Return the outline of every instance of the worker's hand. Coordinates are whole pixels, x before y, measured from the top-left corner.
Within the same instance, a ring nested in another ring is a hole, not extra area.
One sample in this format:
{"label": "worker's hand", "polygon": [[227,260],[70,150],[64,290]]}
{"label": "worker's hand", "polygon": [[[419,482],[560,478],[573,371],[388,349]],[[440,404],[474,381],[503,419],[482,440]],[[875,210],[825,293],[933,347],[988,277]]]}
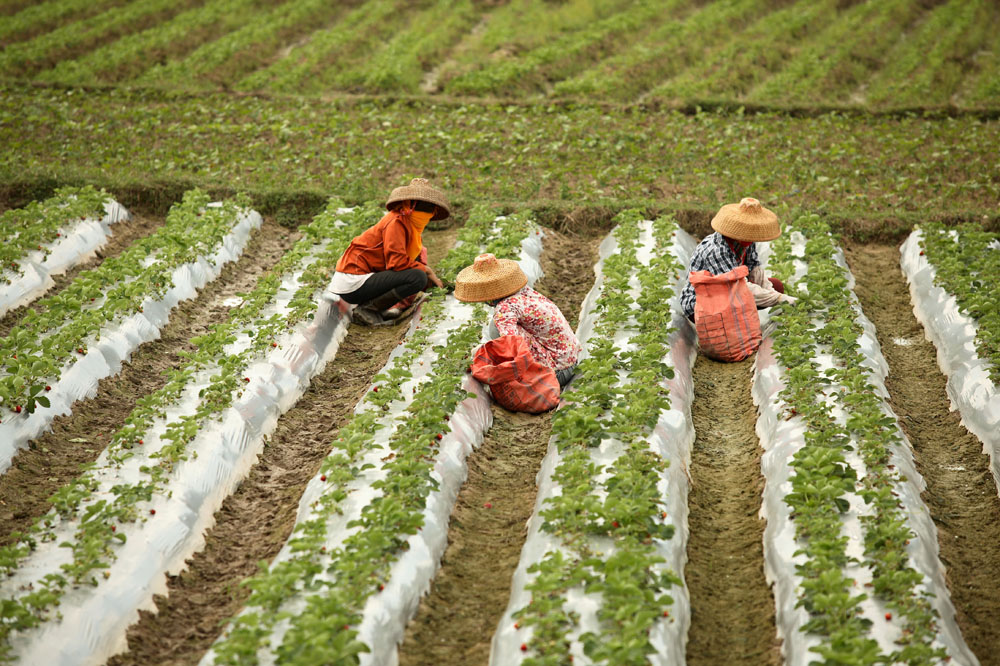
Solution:
{"label": "worker's hand", "polygon": [[426,266],[426,271],[429,282],[434,286],[439,288],[443,288],[444,286],[443,282],[438,278],[436,274],[430,266]]}
{"label": "worker's hand", "polygon": [[784,303],[795,304],[799,299],[786,294],[781,294],[779,297],[779,303]]}

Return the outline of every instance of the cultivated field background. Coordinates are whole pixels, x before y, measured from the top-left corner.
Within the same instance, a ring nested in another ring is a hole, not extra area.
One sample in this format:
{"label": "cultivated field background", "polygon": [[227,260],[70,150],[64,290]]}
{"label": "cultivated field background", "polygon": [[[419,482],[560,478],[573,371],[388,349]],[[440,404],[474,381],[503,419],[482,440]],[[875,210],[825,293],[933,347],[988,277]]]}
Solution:
{"label": "cultivated field background", "polygon": [[[932,347],[912,314],[897,247],[915,225],[930,220],[1000,231],[1000,4],[992,0],[387,0],[331,2],[327,0],[0,0],[0,213],[47,197],[64,184],[103,187],[134,214],[96,258],[56,280],[55,294],[77,275],[163,226],[167,210],[195,186],[218,198],[245,192],[265,218],[240,260],[173,314],[158,340],[142,345],[125,368],[17,457],[0,482],[0,546],[49,509],[48,498],[94,460],[142,397],[159,389],[201,336],[302,236],[299,230],[335,195],[348,205],[383,200],[390,189],[420,175],[446,190],[456,208],[450,221],[424,235],[434,263],[445,255],[474,205],[527,213],[546,229],[541,290],[553,298],[575,326],[592,279],[598,244],[622,209],[640,208],[650,217],[669,213],[699,239],[719,206],[753,195],[786,220],[815,212],[841,234],[863,309],[876,326],[889,364],[891,402],[916,452],[963,636],[983,664],[1000,664],[1000,503],[979,441],[964,429],[950,407]],[[216,516],[205,547],[129,634],[129,651],[111,664],[197,663],[250,593],[239,584],[275,555],[290,533],[299,499],[359,399],[403,337],[405,327],[371,330],[354,326],[334,360],[279,422],[258,465]],[[761,479],[748,365],[696,365],[688,583],[693,611],[688,663],[779,664],[773,598],[763,576],[759,511]],[[459,496],[442,570],[400,650],[402,664],[483,664],[509,591],[535,494],[535,475],[552,432],[548,416],[529,417],[494,408],[494,427],[469,463],[471,476]],[[12,330],[29,306],[0,317],[0,336]]]}

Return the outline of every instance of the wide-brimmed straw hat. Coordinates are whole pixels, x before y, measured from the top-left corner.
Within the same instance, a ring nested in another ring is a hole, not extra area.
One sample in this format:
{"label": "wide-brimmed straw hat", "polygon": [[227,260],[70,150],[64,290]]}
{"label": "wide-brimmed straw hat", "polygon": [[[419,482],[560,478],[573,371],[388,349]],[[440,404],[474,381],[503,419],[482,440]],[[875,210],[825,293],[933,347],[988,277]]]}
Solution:
{"label": "wide-brimmed straw hat", "polygon": [[480,254],[471,266],[462,269],[457,276],[454,294],[458,300],[466,302],[485,302],[500,299],[514,294],[527,284],[527,277],[516,261],[505,259],[498,259],[492,254]]}
{"label": "wide-brimmed straw hat", "polygon": [[725,236],[737,240],[747,242],[770,241],[780,236],[781,232],[780,225],[776,214],[762,206],[758,200],[753,198],[744,198],[737,204],[727,204],[722,206],[711,222],[712,228]]}
{"label": "wide-brimmed straw hat", "polygon": [[450,214],[450,205],[444,193],[440,190],[434,187],[425,178],[413,178],[409,185],[393,189],[386,204],[386,209],[391,209],[392,205],[401,201],[412,200],[418,200],[433,203],[439,207],[432,219],[437,220],[448,218]]}

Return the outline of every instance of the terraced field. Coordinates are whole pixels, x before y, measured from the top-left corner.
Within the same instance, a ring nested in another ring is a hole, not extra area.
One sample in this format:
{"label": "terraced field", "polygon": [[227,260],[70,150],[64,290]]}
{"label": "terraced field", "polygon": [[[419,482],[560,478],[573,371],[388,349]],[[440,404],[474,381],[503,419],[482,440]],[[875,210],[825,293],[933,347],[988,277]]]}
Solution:
{"label": "terraced field", "polygon": [[[1000,6],[987,0],[357,0],[335,3],[312,0],[0,0],[0,650],[0,663],[43,664],[839,664],[1000,664],[1000,367],[1000,302],[994,285],[1000,254]],[[416,176],[427,177],[451,196],[454,216],[424,232],[430,261],[447,283],[482,250],[519,260],[535,286],[561,306],[584,345],[583,361],[558,410],[541,416],[506,412],[466,371],[489,314],[438,289],[405,324],[375,330],[352,324],[347,305],[324,290],[349,239],[379,219],[386,192]],[[677,301],[691,252],[720,204],[757,196],[782,219],[783,237],[759,246],[762,261],[800,301],[767,311],[761,350],[743,363],[721,364],[704,357]]]}

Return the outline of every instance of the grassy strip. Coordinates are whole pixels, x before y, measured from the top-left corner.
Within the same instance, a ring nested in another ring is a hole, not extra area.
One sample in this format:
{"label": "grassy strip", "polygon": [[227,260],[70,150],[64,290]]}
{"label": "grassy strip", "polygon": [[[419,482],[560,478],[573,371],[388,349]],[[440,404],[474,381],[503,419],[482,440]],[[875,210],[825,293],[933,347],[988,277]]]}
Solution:
{"label": "grassy strip", "polygon": [[395,35],[369,53],[367,49],[361,48],[351,57],[339,58],[332,77],[322,77],[320,81],[324,88],[331,87],[342,90],[398,93],[402,91],[417,93],[424,74],[460,36],[467,32],[479,15],[476,4],[470,0],[439,0],[434,6],[414,17],[407,29]]}
{"label": "grassy strip", "polygon": [[183,8],[184,4],[165,0],[149,0],[145,2],[135,3],[123,8],[112,8],[104,12],[77,22],[72,22],[27,42],[12,44],[0,52],[0,74],[11,76],[23,75],[45,67],[55,55],[92,42],[106,35],[129,30],[130,26],[161,13],[167,15]]}
{"label": "grassy strip", "polygon": [[126,80],[145,70],[151,61],[164,52],[177,53],[210,30],[214,33],[229,30],[242,24],[244,13],[259,4],[257,0],[215,0],[204,5],[184,11],[153,27],[138,33],[128,35],[90,52],[77,59],[60,61],[53,69],[40,73],[36,78],[42,81],[63,81],[76,84]]}
{"label": "grassy strip", "polygon": [[0,391],[6,418],[12,415],[10,410],[33,412],[36,403],[48,407],[48,399],[42,394],[46,384],[57,382],[64,366],[77,356],[87,354],[87,340],[110,322],[140,313],[147,299],[160,300],[172,285],[172,273],[178,267],[214,253],[233,226],[245,201],[227,202],[222,208],[204,208],[210,199],[204,193],[194,190],[185,195],[184,200],[172,209],[164,226],[151,235],[138,240],[124,252],[103,262],[96,268],[83,272],[60,293],[40,300],[35,308],[27,312],[0,343],[6,354],[0,361]]}
{"label": "grassy strip", "polygon": [[837,0],[800,0],[789,6],[772,12],[749,26],[734,40],[725,40],[703,57],[650,91],[647,97],[651,100],[677,100],[718,98],[743,99],[747,92],[782,66],[803,41],[830,21],[837,10]]}
{"label": "grassy strip", "polygon": [[491,95],[514,95],[525,92],[545,92],[546,83],[562,80],[570,72],[583,68],[593,55],[601,56],[615,48],[625,34],[639,30],[665,11],[662,1],[642,0],[619,13],[611,13],[601,18],[575,26],[573,31],[555,35],[534,48],[510,58],[502,58],[494,62],[480,62],[478,68],[452,78],[444,88],[451,94]]}
{"label": "grassy strip", "polygon": [[[792,493],[787,494],[805,563],[796,567],[803,579],[799,602],[812,616],[802,630],[823,637],[822,645],[812,648],[829,663],[875,664],[880,663],[932,664],[947,656],[942,648],[934,648],[937,632],[936,615],[923,588],[923,575],[912,567],[906,549],[913,534],[894,490],[903,480],[890,462],[892,451],[904,445],[896,422],[874,390],[858,340],[863,333],[849,292],[846,270],[834,260],[835,245],[827,227],[815,214],[799,217],[794,227],[807,237],[805,256],[810,268],[801,285],[792,285],[789,291],[802,299],[799,304],[775,313],[779,326],[774,336],[774,351],[785,371],[786,385],[779,395],[788,407],[788,418],[799,417],[806,424],[805,444],[793,457]],[[866,594],[853,594],[853,583],[843,572],[851,560],[847,554],[847,537],[841,534],[840,514],[848,510],[847,496],[857,492],[871,508],[871,514],[860,517],[864,529],[865,565],[872,571],[871,591],[903,622],[897,650],[886,656],[869,633],[868,622],[859,611]],[[788,239],[774,242],[774,274],[790,279],[792,258]],[[845,458],[845,452],[856,449],[866,467],[860,480]],[[844,424],[831,418],[828,400],[831,396],[848,415]],[[815,359],[823,350],[833,355],[835,366],[823,372]]]}
{"label": "grassy strip", "polygon": [[0,283],[9,284],[14,280],[9,275],[23,276],[23,267],[19,264],[27,254],[35,249],[47,252],[46,246],[53,243],[71,228],[76,220],[91,217],[104,218],[104,204],[112,199],[107,192],[96,190],[92,187],[76,188],[59,188],[53,197],[41,202],[33,202],[23,209],[11,210],[0,215]]}
{"label": "grassy strip", "polygon": [[[645,441],[670,403],[665,381],[673,377],[673,369],[664,362],[669,352],[671,305],[674,295],[673,277],[681,268],[667,250],[676,223],[662,218],[654,223],[655,255],[648,266],[637,267],[640,212],[628,211],[617,216],[618,252],[604,261],[605,285],[595,307],[600,315],[588,344],[588,357],[580,362],[574,389],[553,419],[554,441],[562,456],[552,475],[561,491],[543,502],[541,529],[561,539],[565,550],[552,550],[527,570],[536,575],[526,588],[533,593],[528,605],[512,613],[521,626],[534,628],[531,636],[521,648],[528,655],[523,664],[564,664],[572,660],[570,634],[581,619],[565,606],[569,589],[579,586],[604,598],[597,614],[601,632],[581,635],[585,654],[597,663],[639,663],[656,651],[648,637],[653,624],[668,616],[672,598],[663,591],[681,581],[663,569],[653,541],[671,538],[674,528],[667,524],[659,484],[667,464]],[[590,450],[608,437],[620,442],[620,456],[605,470],[591,459]],[[626,352],[616,348],[613,339],[622,327],[632,331]],[[628,295],[630,278],[636,273],[642,292],[637,301]]]}
{"label": "grassy strip", "polygon": [[962,312],[976,320],[976,350],[979,357],[991,361],[989,376],[994,385],[1000,385],[1000,290],[989,286],[1000,273],[1000,234],[982,231],[973,225],[963,225],[953,232],[940,224],[929,223],[921,226],[921,246],[935,271],[935,283],[956,298]]}
{"label": "grassy strip", "polygon": [[[86,94],[0,85],[0,142],[8,148],[0,154],[0,183],[26,178],[63,182],[191,182],[203,187],[252,189],[257,191],[326,190],[354,202],[383,197],[388,186],[424,174],[464,202],[554,200],[614,204],[619,201],[668,201],[675,205],[709,210],[753,192],[772,205],[800,205],[860,219],[897,214],[954,215],[994,212],[1000,193],[1000,166],[989,147],[1000,144],[1000,122],[961,118],[936,123],[915,118],[824,116],[797,119],[778,114],[745,116],[705,113],[689,116],[674,112],[611,111],[596,105],[567,108],[493,105],[440,105],[418,102],[288,100],[218,95],[172,99],[161,91],[109,91]],[[156,135],[157,139],[136,151],[134,136]]]}
{"label": "grassy strip", "polygon": [[[277,336],[309,317],[318,308],[314,296],[328,281],[334,264],[355,234],[376,214],[374,207],[356,209],[346,225],[337,224],[339,202],[331,202],[329,209],[303,230],[305,236],[261,279],[227,321],[214,325],[207,334],[193,339],[197,351],[185,355],[187,362],[183,369],[171,371],[169,382],[162,389],[141,399],[122,427],[112,436],[107,449],[107,468],[121,466],[150,435],[150,430],[180,398],[198,371],[215,368],[219,371],[199,394],[201,399],[194,413],[182,415],[169,422],[159,439],[164,445],[149,457],[157,462],[140,469],[146,478],[133,484],[123,483],[112,488],[113,498],[93,499],[99,484],[97,467],[86,472],[52,496],[53,511],[37,520],[26,534],[18,534],[14,543],[0,549],[0,573],[12,575],[41,541],[52,541],[60,524],[78,520],[73,540],[61,545],[72,549],[73,561],[60,566],[61,573],[48,573],[34,589],[1,601],[4,621],[0,625],[0,659],[10,659],[10,633],[29,629],[51,619],[51,610],[71,585],[98,585],[94,570],[107,567],[115,558],[114,541],[125,542],[125,534],[116,532],[117,525],[136,522],[140,517],[138,504],[168,492],[169,477],[176,464],[188,459],[187,448],[205,425],[229,407],[245,388],[244,370],[273,349]],[[301,269],[298,286],[285,314],[264,317],[264,312],[278,293],[284,276]],[[225,351],[241,332],[249,333],[253,341],[245,350],[229,353]]]}
{"label": "grassy strip", "polygon": [[273,54],[282,44],[285,39],[316,25],[325,24],[345,10],[339,3],[331,3],[324,0],[301,0],[282,4],[266,12],[256,12],[249,17],[245,16],[241,27],[199,47],[182,59],[176,59],[154,66],[137,78],[137,82],[162,87],[175,87],[186,88],[209,84],[229,85],[259,66],[267,54]]}
{"label": "grassy strip", "polygon": [[766,99],[781,99],[793,102],[812,102],[818,99],[828,99],[840,102],[850,101],[850,96],[871,75],[871,69],[878,66],[881,55],[906,26],[915,19],[921,8],[909,0],[887,0],[879,3],[859,3],[842,13],[819,34],[809,41],[781,71],[758,86],[747,95],[748,101],[757,102]]}
{"label": "grassy strip", "polygon": [[[6,17],[0,24],[0,38],[8,43],[22,40],[25,33],[30,34],[49,25],[59,22],[65,23],[72,17],[84,11],[92,11],[101,9],[103,3],[92,0],[57,0],[29,6],[11,16]],[[104,0],[105,4],[112,0]]]}
{"label": "grassy strip", "polygon": [[308,42],[295,48],[286,56],[266,68],[254,72],[233,86],[239,90],[256,90],[263,89],[299,93],[310,88],[317,77],[322,77],[327,67],[335,67],[339,58],[359,48],[367,48],[383,38],[387,27],[386,22],[393,17],[399,18],[406,13],[405,8],[398,6],[401,0],[371,0],[347,14],[333,26],[313,33]]}
{"label": "grassy strip", "polygon": [[727,0],[719,3],[697,5],[685,14],[675,17],[665,13],[663,22],[627,50],[601,62],[577,76],[555,85],[554,92],[560,95],[585,95],[632,101],[658,84],[699,62],[710,45],[725,42],[740,26],[767,11],[769,2],[765,0]]}
{"label": "grassy strip", "polygon": [[[357,655],[370,649],[356,637],[366,599],[382,590],[392,565],[408,547],[405,536],[420,530],[427,497],[437,486],[431,477],[438,441],[450,430],[447,420],[468,393],[461,387],[473,348],[480,339],[484,310],[478,306],[474,318],[453,330],[444,346],[433,348],[437,355],[424,382],[417,387],[404,416],[396,424],[379,416],[404,397],[400,386],[412,376],[411,367],[429,349],[431,336],[445,317],[445,294],[436,291],[423,307],[421,324],[405,343],[403,352],[378,376],[353,419],[342,427],[319,473],[324,488],[308,519],[298,524],[288,545],[292,557],[262,569],[260,574],[244,583],[253,591],[246,604],[251,610],[234,618],[232,630],[214,646],[215,664],[257,664],[259,650],[266,645],[277,621],[288,616],[291,625],[280,646],[272,646],[279,663],[304,664],[327,663],[356,663]],[[437,268],[443,280],[454,280],[455,273],[488,242],[497,256],[516,257],[527,230],[520,215],[499,223],[499,234],[491,231],[496,215],[484,206],[474,212],[457,245]],[[362,459],[374,449],[376,430],[397,426],[387,445],[392,453],[383,459],[384,478],[373,485],[383,493],[363,509],[360,517],[347,526],[364,528],[351,534],[338,548],[327,552],[329,521],[341,512],[350,487],[363,474]],[[286,602],[305,593],[306,607],[295,615],[281,611]]]}
{"label": "grassy strip", "polygon": [[911,38],[900,42],[899,47],[887,56],[887,65],[871,81],[867,95],[870,102],[882,105],[908,106],[915,103],[934,104],[948,104],[961,85],[975,54],[986,47],[991,28],[989,19],[994,10],[987,2],[980,0],[952,0],[934,9]]}

